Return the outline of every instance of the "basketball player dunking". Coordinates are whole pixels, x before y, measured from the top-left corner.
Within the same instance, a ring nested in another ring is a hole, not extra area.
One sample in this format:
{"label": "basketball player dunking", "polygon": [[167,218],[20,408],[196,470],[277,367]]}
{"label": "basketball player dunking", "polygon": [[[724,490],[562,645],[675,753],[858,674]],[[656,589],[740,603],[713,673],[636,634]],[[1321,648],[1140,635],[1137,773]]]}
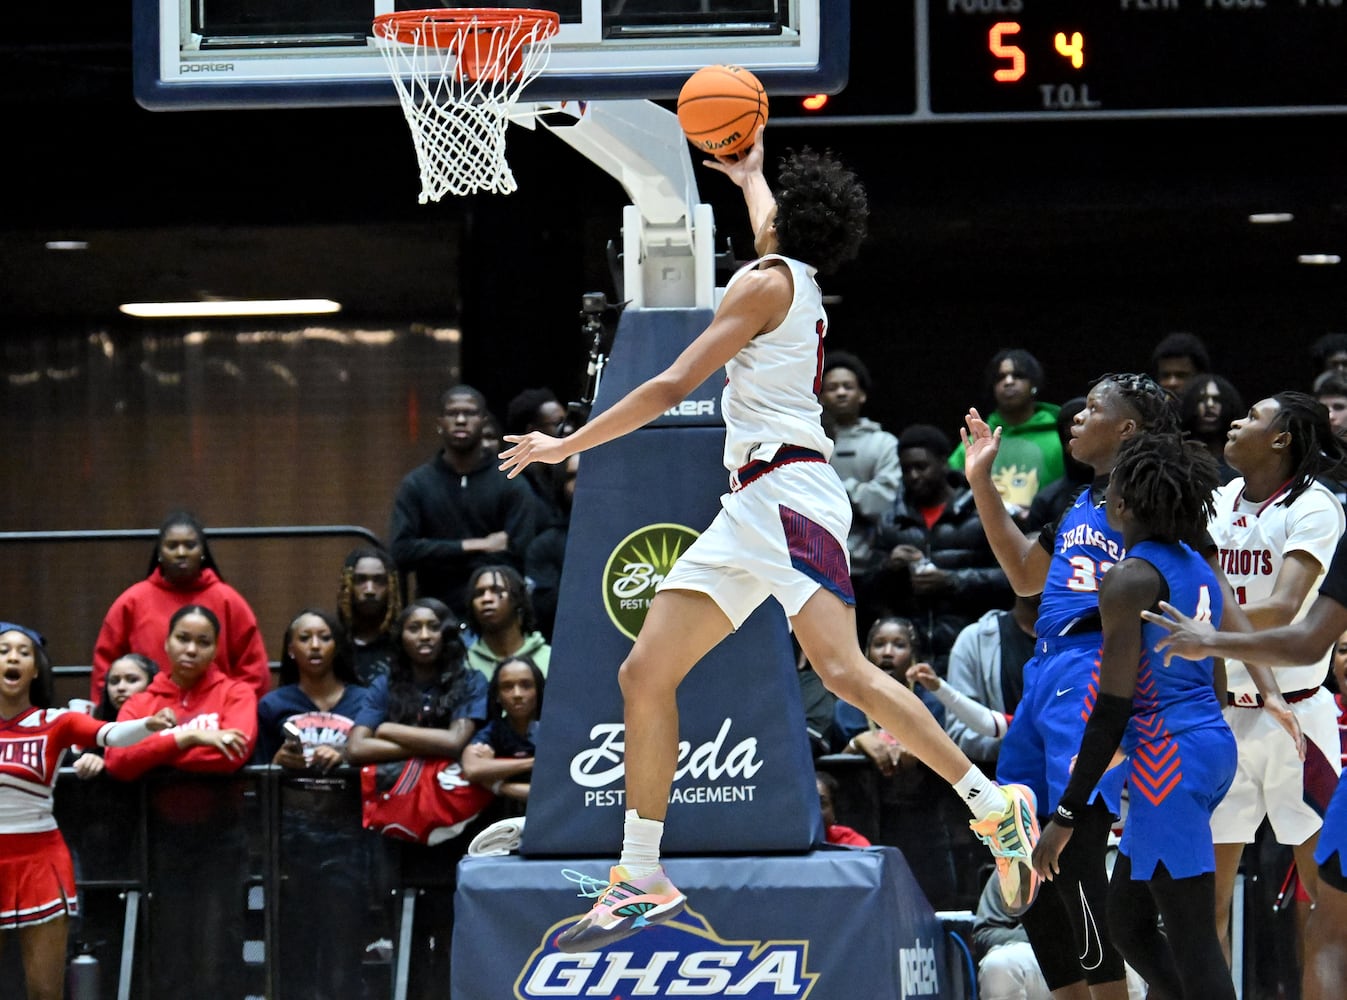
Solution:
{"label": "basketball player dunking", "polygon": [[1022,908],[1038,885],[1028,861],[1038,834],[1034,805],[1027,789],[997,786],[972,765],[913,692],[869,663],[859,648],[846,547],[852,507],[828,460],[832,445],[821,426],[817,394],[826,320],[815,270],[832,270],[856,255],[865,233],[869,204],[855,175],[829,156],[806,149],[783,158],[775,197],[763,174],[762,131],[741,159],[707,162],[742,188],[760,257],[733,276],[711,324],[672,364],[567,438],[506,435],[501,467],[514,477],[532,462],[555,463],[636,430],[676,404],[723,366],[728,376],[721,403],[726,426],[725,462],[731,481],[721,512],[663,580],[631,652],[619,670],[625,717],[626,814],[622,855],[593,908],[559,936],[558,945],[564,951],[590,951],[680,913],[685,899],[660,866],[660,841],[677,758],[678,732],[676,688],[691,669],[770,595],[780,602],[809,661],[829,689],[876,720],[954,787],[974,814],[973,826],[995,854],[1007,900]]}

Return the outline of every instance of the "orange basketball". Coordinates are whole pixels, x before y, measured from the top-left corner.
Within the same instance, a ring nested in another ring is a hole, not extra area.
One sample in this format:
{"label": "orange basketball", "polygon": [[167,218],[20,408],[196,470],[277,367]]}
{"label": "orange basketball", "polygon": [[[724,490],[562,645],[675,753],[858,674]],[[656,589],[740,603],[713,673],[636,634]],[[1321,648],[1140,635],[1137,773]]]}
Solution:
{"label": "orange basketball", "polygon": [[768,116],[768,100],[763,86],[753,73],[741,67],[728,65],[711,65],[697,70],[683,85],[677,103],[677,117],[687,138],[698,149],[714,155],[727,155],[742,151],[752,145],[759,127],[766,123]]}

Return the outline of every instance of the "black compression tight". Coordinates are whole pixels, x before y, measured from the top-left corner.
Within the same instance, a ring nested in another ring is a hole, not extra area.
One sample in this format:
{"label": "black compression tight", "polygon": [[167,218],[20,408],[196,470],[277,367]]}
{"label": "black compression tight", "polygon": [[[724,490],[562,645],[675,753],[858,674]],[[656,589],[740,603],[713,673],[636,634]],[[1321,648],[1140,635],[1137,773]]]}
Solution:
{"label": "black compression tight", "polygon": [[[1236,995],[1215,928],[1214,872],[1176,880],[1159,864],[1149,881],[1133,881],[1131,859],[1120,854],[1115,864],[1108,899],[1108,919],[1116,947],[1149,985],[1149,1000],[1235,1000]],[[1157,918],[1163,918],[1163,933]]]}
{"label": "black compression tight", "polygon": [[1093,985],[1125,980],[1123,958],[1111,943],[1106,918],[1108,888],[1107,845],[1114,817],[1098,800],[1087,807],[1077,819],[1073,834],[1059,859],[1060,870],[1053,881],[1042,883],[1037,899],[1021,919],[1050,991],[1084,980]]}

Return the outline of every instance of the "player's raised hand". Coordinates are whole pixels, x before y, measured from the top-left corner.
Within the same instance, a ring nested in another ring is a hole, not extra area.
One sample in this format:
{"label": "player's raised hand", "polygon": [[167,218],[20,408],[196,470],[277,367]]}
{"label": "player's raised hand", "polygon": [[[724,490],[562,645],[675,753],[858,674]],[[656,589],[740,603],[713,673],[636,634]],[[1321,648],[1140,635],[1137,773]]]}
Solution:
{"label": "player's raised hand", "polygon": [[522,435],[505,435],[503,440],[513,445],[501,452],[498,457],[502,460],[499,469],[508,473],[508,478],[514,478],[529,465],[535,462],[547,464],[555,464],[569,457],[570,452],[566,450],[565,439],[553,437],[537,431]]}
{"label": "player's raised hand", "polygon": [[971,479],[978,475],[990,476],[992,464],[999,449],[1001,438],[1001,428],[992,429],[981,416],[977,408],[971,408],[965,418],[965,427],[960,428],[960,436],[965,449],[965,477]]}
{"label": "player's raised hand", "polygon": [[1155,651],[1164,654],[1164,662],[1167,666],[1175,655],[1188,659],[1199,659],[1212,654],[1208,644],[1217,632],[1209,621],[1199,621],[1189,617],[1167,602],[1159,601],[1160,614],[1148,610],[1140,612],[1142,619],[1167,630],[1169,634],[1161,638],[1154,646]]}
{"label": "player's raised hand", "polygon": [[724,174],[740,187],[751,177],[762,173],[765,156],[763,139],[766,126],[759,126],[752,144],[729,156],[718,156],[713,159],[703,161],[705,166]]}

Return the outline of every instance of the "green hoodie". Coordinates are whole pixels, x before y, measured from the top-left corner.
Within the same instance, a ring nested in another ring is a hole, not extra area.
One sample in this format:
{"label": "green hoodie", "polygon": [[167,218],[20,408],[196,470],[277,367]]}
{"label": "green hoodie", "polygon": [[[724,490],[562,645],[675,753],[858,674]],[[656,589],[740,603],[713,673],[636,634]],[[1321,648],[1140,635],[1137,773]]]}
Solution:
{"label": "green hoodie", "polygon": [[[999,412],[993,412],[986,420],[991,429],[1002,428],[1002,439],[992,470],[992,478],[1006,503],[1027,508],[1037,492],[1064,475],[1064,462],[1057,422],[1060,406],[1039,401],[1028,421],[1013,427],[1005,425]],[[949,466],[962,471],[965,464],[965,449],[961,442],[949,458]]]}
{"label": "green hoodie", "polygon": [[497,657],[484,640],[480,639],[467,649],[466,664],[481,673],[489,682],[501,660],[514,656],[526,657],[532,661],[546,678],[550,657],[550,647],[540,632],[536,631],[526,636],[520,648],[505,656]]}

